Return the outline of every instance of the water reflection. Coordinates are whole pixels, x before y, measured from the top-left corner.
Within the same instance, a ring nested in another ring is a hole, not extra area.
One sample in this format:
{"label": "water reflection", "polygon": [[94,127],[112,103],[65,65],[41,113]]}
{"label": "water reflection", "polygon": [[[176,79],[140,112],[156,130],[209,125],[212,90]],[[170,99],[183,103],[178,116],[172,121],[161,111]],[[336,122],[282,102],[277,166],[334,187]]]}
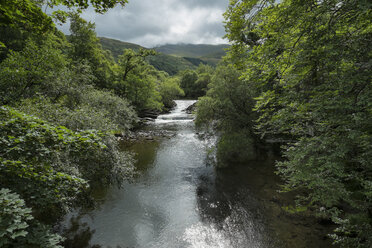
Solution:
{"label": "water reflection", "polygon": [[142,141],[134,142],[130,142],[122,143],[121,145],[122,149],[133,152],[135,154],[134,158],[136,161],[136,168],[141,174],[145,172],[152,166],[154,166],[154,159],[155,161],[157,151],[159,147],[159,142],[155,140],[147,141],[149,140],[140,140]]}
{"label": "water reflection", "polygon": [[82,215],[75,219],[77,224],[68,234],[71,239],[72,247],[113,247],[148,248],[210,248],[236,248],[246,247],[255,248],[283,247],[279,243],[280,235],[276,235],[279,222],[272,217],[278,212],[270,210],[272,206],[266,199],[270,199],[275,190],[277,179],[273,173],[272,166],[262,166],[262,162],[246,166],[217,171],[211,166],[207,166],[207,145],[204,140],[199,139],[195,133],[193,122],[189,120],[179,120],[185,114],[182,110],[194,102],[179,101],[176,110],[171,114],[171,118],[163,117],[150,128],[159,128],[175,132],[175,137],[158,141],[136,143],[126,148],[138,153],[137,160],[137,166],[140,176],[130,183],[125,183],[122,189],[111,188],[102,190],[99,195],[102,202],[100,207]]}
{"label": "water reflection", "polygon": [[102,246],[96,245],[91,246],[89,243],[95,231],[90,228],[86,223],[81,223],[80,218],[81,217],[71,217],[70,219],[69,228],[65,230],[63,230],[64,235],[66,239],[63,243],[63,247],[68,248],[84,247],[94,248],[98,248]]}

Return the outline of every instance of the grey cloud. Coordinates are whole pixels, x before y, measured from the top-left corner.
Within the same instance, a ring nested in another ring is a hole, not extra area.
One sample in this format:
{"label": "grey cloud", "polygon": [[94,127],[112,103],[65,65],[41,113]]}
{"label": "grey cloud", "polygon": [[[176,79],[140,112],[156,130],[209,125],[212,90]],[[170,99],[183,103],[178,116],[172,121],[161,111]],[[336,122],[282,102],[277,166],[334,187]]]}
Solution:
{"label": "grey cloud", "polygon": [[186,1],[182,1],[182,5],[183,4],[190,7],[195,6],[212,7],[226,8],[228,4],[228,1],[224,0],[184,0]]}
{"label": "grey cloud", "polygon": [[[96,23],[96,31],[98,35],[118,39],[124,41],[136,43],[147,47],[151,47],[167,43],[207,43],[211,44],[226,43],[222,38],[225,34],[223,24],[223,19],[222,15],[228,4],[228,0],[162,0],[131,0],[125,8],[117,7],[102,15],[97,14],[91,9],[86,10],[82,15],[83,18]],[[69,29],[65,26],[61,28],[65,32]]]}

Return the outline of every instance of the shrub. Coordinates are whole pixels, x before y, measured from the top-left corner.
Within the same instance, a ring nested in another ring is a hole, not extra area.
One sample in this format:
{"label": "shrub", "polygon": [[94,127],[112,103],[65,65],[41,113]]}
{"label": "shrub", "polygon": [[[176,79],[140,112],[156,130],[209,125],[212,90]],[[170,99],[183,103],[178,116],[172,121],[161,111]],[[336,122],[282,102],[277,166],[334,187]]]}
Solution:
{"label": "shrub", "polygon": [[0,190],[0,247],[8,248],[13,247],[29,247],[62,248],[62,246],[58,245],[63,239],[59,235],[50,233],[48,226],[42,225],[36,221],[31,214],[32,210],[26,207],[24,200],[20,198],[18,194],[12,192],[8,189],[4,188]]}
{"label": "shrub", "polygon": [[0,107],[0,152],[1,156],[0,179],[0,187],[5,187],[11,189],[20,195],[35,212],[35,214],[46,219],[55,220],[76,203],[89,196],[87,189],[88,185],[101,184],[102,186],[119,184],[133,172],[133,162],[132,157],[129,153],[119,152],[116,140],[112,137],[96,131],[75,132],[62,126],[54,126],[37,118],[26,115],[9,107]]}

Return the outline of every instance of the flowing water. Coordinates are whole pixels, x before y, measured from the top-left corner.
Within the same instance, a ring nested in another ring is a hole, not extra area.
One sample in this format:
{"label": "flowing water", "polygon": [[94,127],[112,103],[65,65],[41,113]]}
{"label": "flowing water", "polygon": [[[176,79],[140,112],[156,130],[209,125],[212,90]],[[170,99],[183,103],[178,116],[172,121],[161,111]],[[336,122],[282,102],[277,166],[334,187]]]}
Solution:
{"label": "flowing water", "polygon": [[[159,129],[174,132],[175,136],[155,141],[136,142],[128,147],[137,154],[137,165],[140,175],[132,182],[125,183],[123,189],[109,188],[96,195],[101,207],[71,219],[80,224],[68,232],[70,236],[76,235],[70,243],[70,247],[175,248],[232,248],[311,247],[328,247],[329,243],[322,240],[323,229],[317,223],[285,215],[277,202],[275,196],[279,180],[273,173],[272,161],[264,161],[217,171],[213,166],[208,166],[207,153],[208,141],[198,138],[195,131],[192,116],[182,111],[196,101],[179,100],[175,109],[169,114],[160,116],[149,128],[153,130]],[[80,232],[85,234],[85,241],[76,233]]]}

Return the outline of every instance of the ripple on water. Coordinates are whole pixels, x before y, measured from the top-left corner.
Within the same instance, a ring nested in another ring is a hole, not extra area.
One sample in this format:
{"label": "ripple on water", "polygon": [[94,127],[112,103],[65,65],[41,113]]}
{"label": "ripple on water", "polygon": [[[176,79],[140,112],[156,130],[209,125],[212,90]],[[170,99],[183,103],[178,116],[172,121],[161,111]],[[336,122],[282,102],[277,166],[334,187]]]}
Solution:
{"label": "ripple on water", "polygon": [[[193,225],[186,229],[183,236],[183,240],[188,244],[186,248],[241,248],[245,247],[254,248],[266,248],[271,247],[261,236],[261,230],[251,221],[245,216],[241,216],[236,212],[226,218],[222,225],[218,225],[215,223],[211,223],[201,222]],[[244,223],[241,222],[242,218],[244,218]]]}
{"label": "ripple on water", "polygon": [[227,239],[222,231],[220,231],[214,226],[201,223],[193,225],[185,230],[185,232],[183,236],[183,240],[188,243],[188,248],[224,248],[231,247],[231,243],[229,239]]}
{"label": "ripple on water", "polygon": [[[151,165],[145,164],[141,166],[141,175],[132,183],[126,182],[122,189],[108,189],[100,208],[94,210],[82,217],[82,221],[88,224],[92,231],[90,245],[100,245],[104,248],[108,247],[153,248],[265,248],[274,247],[269,245],[263,236],[267,231],[263,230],[261,223],[248,208],[233,202],[233,198],[239,202],[235,195],[237,190],[231,186],[236,179],[225,181],[217,180],[215,170],[207,165],[207,142],[197,138],[193,124],[190,120],[181,120],[185,114],[183,110],[193,102],[187,101],[177,101],[177,107],[170,116],[159,118],[162,124],[156,123],[152,128],[166,129],[177,133],[172,138],[161,141],[156,145],[137,147],[141,163],[151,163]],[[256,208],[250,198],[243,198],[242,202],[249,204],[252,208]],[[168,117],[175,118],[169,121]],[[231,192],[227,190],[232,188]]]}

